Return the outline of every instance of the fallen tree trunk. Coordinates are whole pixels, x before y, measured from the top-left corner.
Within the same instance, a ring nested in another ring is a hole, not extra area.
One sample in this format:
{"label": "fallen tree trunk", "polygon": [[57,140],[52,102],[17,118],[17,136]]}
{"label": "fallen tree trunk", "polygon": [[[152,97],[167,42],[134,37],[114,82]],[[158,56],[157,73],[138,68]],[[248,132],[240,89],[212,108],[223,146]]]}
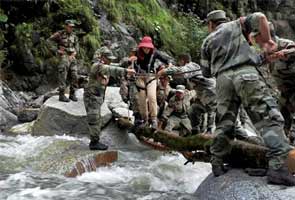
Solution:
{"label": "fallen tree trunk", "polygon": [[[133,131],[137,138],[147,144],[152,144],[147,139],[152,138],[154,144],[161,143],[161,145],[155,145],[163,148],[161,149],[167,149],[181,152],[187,159],[191,159],[194,161],[203,161],[208,162],[210,158],[210,153],[209,149],[214,137],[211,135],[205,135],[201,134],[188,137],[183,137],[161,130],[154,130],[148,127],[140,128],[136,127]],[[251,168],[268,168],[268,160],[266,156],[268,149],[267,147],[258,145],[252,144],[238,140],[232,140],[231,143],[231,153],[224,160],[234,167]],[[295,173],[295,152],[291,151],[289,155],[288,162],[289,168],[291,172]],[[118,121],[121,127],[131,127],[132,125],[127,119],[122,119]],[[200,153],[192,153],[192,151],[202,151],[208,154]]]}

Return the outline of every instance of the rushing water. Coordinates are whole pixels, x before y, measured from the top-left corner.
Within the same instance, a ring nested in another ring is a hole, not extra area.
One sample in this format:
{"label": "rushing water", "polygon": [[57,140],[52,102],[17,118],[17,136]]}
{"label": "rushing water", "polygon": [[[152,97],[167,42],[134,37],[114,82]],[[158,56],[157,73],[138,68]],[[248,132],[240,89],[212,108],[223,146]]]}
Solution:
{"label": "rushing water", "polygon": [[24,164],[30,158],[39,151],[47,144],[55,140],[61,139],[74,140],[81,140],[87,144],[89,139],[85,138],[80,139],[68,136],[38,137],[34,137],[29,135],[12,137],[8,136],[0,135],[0,200],[35,200],[50,199],[59,200],[68,199],[72,200],[105,199],[129,199],[148,200],[155,199],[159,200],[164,199],[194,199],[193,194],[199,185],[210,172],[210,168],[208,164],[200,163],[184,165],[185,159],[179,154],[158,152],[150,150],[141,151],[129,150],[123,150],[119,151],[119,160],[110,166],[98,168],[95,172],[86,173],[76,178],[67,178],[60,175],[47,174],[33,171]]}

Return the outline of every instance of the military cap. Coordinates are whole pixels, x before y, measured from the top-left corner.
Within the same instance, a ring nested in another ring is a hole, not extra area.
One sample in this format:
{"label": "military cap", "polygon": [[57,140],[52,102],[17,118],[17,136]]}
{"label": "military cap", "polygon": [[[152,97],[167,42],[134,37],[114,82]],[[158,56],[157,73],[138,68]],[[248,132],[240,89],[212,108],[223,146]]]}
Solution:
{"label": "military cap", "polygon": [[177,85],[176,88],[176,92],[179,92],[184,93],[185,89],[185,86],[183,85]]}
{"label": "military cap", "polygon": [[102,48],[100,54],[101,52],[101,56],[105,56],[107,58],[111,60],[115,60],[116,58],[113,54],[111,50],[107,48]]}
{"label": "military cap", "polygon": [[74,27],[75,25],[75,21],[73,20],[66,20],[65,23],[66,25]]}
{"label": "military cap", "polygon": [[222,10],[214,10],[207,14],[207,18],[206,20],[207,22],[212,20],[213,21],[220,20],[224,20],[228,19],[226,17],[226,13]]}

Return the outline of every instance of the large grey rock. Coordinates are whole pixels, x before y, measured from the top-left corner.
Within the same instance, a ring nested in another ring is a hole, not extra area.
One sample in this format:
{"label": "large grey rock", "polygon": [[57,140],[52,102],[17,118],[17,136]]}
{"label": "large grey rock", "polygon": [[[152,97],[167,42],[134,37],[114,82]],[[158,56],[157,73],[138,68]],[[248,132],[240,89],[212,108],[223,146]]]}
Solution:
{"label": "large grey rock", "polygon": [[266,177],[257,177],[249,176],[241,170],[233,169],[235,170],[231,170],[224,175],[223,176],[215,177],[211,174],[206,178],[198,188],[195,194],[196,199],[201,200],[260,200],[264,199],[271,200],[291,200],[295,199],[295,187],[288,187],[271,185],[267,184]]}
{"label": "large grey rock", "polygon": [[18,120],[17,121],[17,116],[0,106],[0,132],[4,132],[6,128],[10,127],[16,124],[17,124]]}
{"label": "large grey rock", "polygon": [[24,102],[19,96],[18,94],[10,89],[7,84],[0,80],[0,107],[1,107],[7,110],[11,110],[15,108],[18,108],[23,106]]}
{"label": "large grey rock", "polygon": [[106,99],[105,99],[110,110],[112,111],[114,119],[115,118],[123,117],[128,118],[126,117],[133,119],[133,112],[127,107],[129,107],[128,104],[124,103],[120,94],[119,93],[119,87],[108,87],[106,91]]}
{"label": "large grey rock", "polygon": [[[76,92],[78,100],[76,103],[72,101],[68,103],[59,101],[57,96],[53,96],[48,99],[42,106],[39,113],[38,117],[33,126],[32,131],[32,135],[61,135],[65,134],[70,135],[87,135],[88,133],[86,118],[86,113],[84,104],[83,99],[83,88]],[[101,113],[103,121],[103,126],[111,119],[112,115],[106,105],[102,105],[102,111]]]}
{"label": "large grey rock", "polygon": [[0,80],[0,131],[4,131],[17,123],[17,120],[16,111],[21,108],[24,104],[25,103],[23,99],[15,92],[10,89],[7,84]]}
{"label": "large grey rock", "polygon": [[19,122],[30,122],[36,119],[40,110],[39,108],[25,108],[23,109],[22,109],[18,112],[17,117]]}
{"label": "large grey rock", "polygon": [[[74,102],[72,101],[68,103],[58,101],[58,96],[53,96],[48,99],[42,106],[38,115],[38,117],[34,124],[32,128],[32,135],[61,135],[65,134],[70,135],[88,135],[88,132],[86,118],[86,113],[83,100],[83,89],[81,89],[76,92],[78,98],[78,102]],[[110,121],[113,116],[111,110],[110,112],[109,106],[116,113],[116,117],[128,116],[127,104],[122,103],[122,99],[119,93],[119,87],[107,87],[106,94],[104,102],[101,108],[101,112],[103,127]],[[131,111],[129,114],[131,115]]]}

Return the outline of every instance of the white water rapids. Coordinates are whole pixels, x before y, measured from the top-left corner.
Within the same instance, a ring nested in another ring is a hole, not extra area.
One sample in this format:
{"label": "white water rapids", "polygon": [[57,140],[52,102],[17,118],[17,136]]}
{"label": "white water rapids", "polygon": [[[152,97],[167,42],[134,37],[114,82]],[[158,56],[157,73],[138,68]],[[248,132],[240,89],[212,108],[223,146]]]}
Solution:
{"label": "white water rapids", "polygon": [[211,171],[210,165],[205,163],[199,163],[183,165],[186,160],[179,154],[158,152],[150,150],[140,151],[132,150],[119,150],[119,160],[110,166],[98,168],[95,172],[88,172],[76,178],[66,178],[60,175],[36,172],[26,167],[26,161],[53,141],[61,139],[72,140],[80,140],[86,144],[90,141],[86,138],[78,138],[67,136],[39,137],[35,137],[28,135],[20,135],[15,137],[0,135],[0,200],[41,200],[46,199],[63,200],[68,199],[72,200],[108,199],[136,199],[140,200],[165,199],[194,199],[193,194],[198,186]]}

